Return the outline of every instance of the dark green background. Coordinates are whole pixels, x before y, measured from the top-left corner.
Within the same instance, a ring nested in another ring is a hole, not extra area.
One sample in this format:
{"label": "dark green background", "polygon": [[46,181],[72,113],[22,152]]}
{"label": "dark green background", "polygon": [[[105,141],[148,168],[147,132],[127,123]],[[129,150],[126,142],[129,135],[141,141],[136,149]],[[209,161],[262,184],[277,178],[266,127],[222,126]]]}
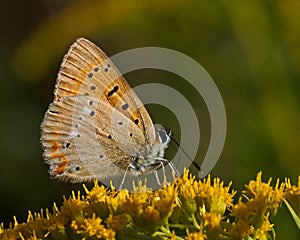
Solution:
{"label": "dark green background", "polygon": [[[109,56],[128,49],[147,46],[171,48],[188,55],[200,63],[210,74],[221,92],[227,112],[228,129],[226,141],[223,152],[217,164],[211,173],[215,177],[219,177],[227,183],[232,179],[234,188],[239,190],[262,169],[264,180],[289,177],[295,185],[300,166],[299,162],[300,116],[300,32],[299,1],[295,0],[282,1],[254,0],[236,1],[232,0],[224,1],[193,0],[189,1],[145,1],[131,0],[127,1],[59,0],[44,0],[10,1],[1,0],[0,5],[0,27],[1,31],[0,46],[0,167],[0,222],[9,223],[15,214],[20,221],[24,221],[28,210],[37,211],[41,208],[51,208],[53,202],[61,203],[63,194],[68,195],[73,185],[51,181],[48,176],[39,142],[40,126],[44,113],[53,97],[53,89],[59,65],[64,54],[71,43],[78,37],[83,36],[89,38],[103,49]],[[197,158],[198,163],[202,161],[208,145],[210,130],[208,113],[203,101],[196,91],[182,79],[174,75],[156,70],[146,70],[128,74],[127,79],[133,85],[153,81],[167,84],[181,91],[195,108],[201,124],[201,144]],[[300,236],[295,224],[284,206],[275,220],[275,228],[279,239],[296,239]],[[178,126],[166,109],[150,106],[149,110],[154,120],[174,129],[174,133],[179,139]]]}

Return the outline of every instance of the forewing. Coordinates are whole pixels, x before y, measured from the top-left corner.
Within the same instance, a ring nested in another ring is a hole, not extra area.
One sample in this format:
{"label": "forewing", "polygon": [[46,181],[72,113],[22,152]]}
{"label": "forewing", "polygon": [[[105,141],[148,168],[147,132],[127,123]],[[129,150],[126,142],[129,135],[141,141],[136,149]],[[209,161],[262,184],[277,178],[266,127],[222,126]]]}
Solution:
{"label": "forewing", "polygon": [[63,98],[73,96],[91,96],[109,104],[123,114],[139,127],[139,128],[145,136],[145,142],[140,144],[154,143],[155,137],[155,130],[151,119],[148,113],[138,97],[132,90],[129,85],[114,65],[101,49],[88,40],[80,37],[70,48],[63,60],[58,76],[57,83],[55,89],[55,98],[54,102],[58,102]]}

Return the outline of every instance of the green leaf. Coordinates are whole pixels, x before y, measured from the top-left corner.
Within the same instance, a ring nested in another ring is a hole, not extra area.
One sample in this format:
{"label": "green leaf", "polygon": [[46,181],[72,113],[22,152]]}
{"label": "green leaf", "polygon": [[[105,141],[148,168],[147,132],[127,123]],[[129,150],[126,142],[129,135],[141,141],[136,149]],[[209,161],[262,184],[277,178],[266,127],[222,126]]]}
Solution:
{"label": "green leaf", "polygon": [[283,199],[283,200],[290,212],[294,219],[294,220],[296,223],[299,229],[300,229],[300,219],[299,217],[291,206],[288,202],[287,200]]}

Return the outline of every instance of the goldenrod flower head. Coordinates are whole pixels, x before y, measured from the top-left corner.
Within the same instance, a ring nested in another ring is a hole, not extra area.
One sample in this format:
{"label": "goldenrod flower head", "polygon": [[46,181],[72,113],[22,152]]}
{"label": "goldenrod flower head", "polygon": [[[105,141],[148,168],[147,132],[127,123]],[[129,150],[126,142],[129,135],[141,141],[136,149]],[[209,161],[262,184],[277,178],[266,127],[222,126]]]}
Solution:
{"label": "goldenrod flower head", "polygon": [[185,239],[188,240],[204,240],[208,239],[206,235],[203,231],[203,226],[201,226],[199,230],[199,231],[194,232],[190,233],[188,228],[186,231],[187,235]]}
{"label": "goldenrod flower head", "polygon": [[129,221],[125,214],[119,215],[116,216],[111,214],[106,220],[106,222],[107,228],[115,230],[117,232],[123,230],[128,223]]}
{"label": "goldenrod flower head", "polygon": [[259,229],[258,228],[257,232],[254,232],[253,235],[256,235],[257,239],[263,240],[267,240],[269,239],[268,234],[272,229],[273,227],[273,223],[272,225],[269,221],[269,212],[265,217],[263,223]]}
{"label": "goldenrod flower head", "polygon": [[177,194],[176,187],[171,185],[164,188],[160,189],[155,192],[150,191],[146,188],[142,188],[142,191],[136,191],[128,195],[124,200],[123,206],[126,213],[130,215],[138,227],[142,228],[146,227],[153,230],[158,228],[162,224],[163,224],[172,213],[172,211],[176,203]]}
{"label": "goldenrod flower head", "polygon": [[170,185],[166,187],[158,190],[153,194],[153,205],[159,212],[161,217],[163,218],[167,218],[172,214],[173,208],[177,205],[177,201],[176,200],[178,196],[178,194],[177,187],[173,185]]}
{"label": "goldenrod flower head", "polygon": [[244,239],[247,235],[249,233],[250,227],[249,223],[243,219],[240,219],[232,223],[232,227],[229,232],[229,233],[233,240],[234,239]]}
{"label": "goldenrod flower head", "polygon": [[98,181],[94,181],[94,188],[93,186],[92,190],[88,190],[84,184],[83,186],[85,191],[87,195],[86,198],[89,202],[97,203],[101,202],[105,202],[105,199],[109,192],[106,187],[103,186],[99,186],[99,185]]}
{"label": "goldenrod flower head", "polygon": [[284,194],[284,184],[279,184],[279,180],[277,180],[275,187],[271,187],[271,177],[267,183],[262,182],[261,178],[262,174],[260,171],[257,175],[256,181],[251,180],[247,186],[246,184],[246,190],[242,192],[244,193],[246,198],[246,202],[243,202],[241,197],[237,204],[233,206],[232,210],[232,214],[235,218],[235,222],[231,231],[232,235],[234,235],[237,239],[241,239],[248,235],[257,237],[259,234],[262,240],[263,239],[268,236],[268,232],[272,230],[273,225],[269,223],[269,215],[275,216],[282,203]]}
{"label": "goldenrod flower head", "polygon": [[2,222],[0,225],[0,234],[4,233],[4,224]]}
{"label": "goldenrod flower head", "polygon": [[266,214],[267,211],[270,212],[271,216],[275,216],[278,210],[282,204],[284,193],[284,185],[283,183],[279,185],[279,179],[278,179],[274,188],[270,185],[272,180],[272,178],[269,179],[267,183],[262,182],[261,175],[262,177],[262,172],[259,172],[257,175],[256,181],[251,180],[247,186],[246,184],[246,190],[242,192],[248,197],[253,199],[256,203],[255,205],[258,212],[255,215],[259,213],[264,214]]}
{"label": "goldenrod flower head", "polygon": [[115,231],[111,229],[107,229],[100,223],[102,223],[102,219],[93,215],[92,218],[88,218],[83,220],[84,221],[79,221],[73,220],[71,224],[71,228],[77,233],[81,235],[85,238],[90,237],[94,237],[102,239],[114,239],[115,237]]}
{"label": "goldenrod flower head", "polygon": [[108,207],[106,203],[107,198],[110,196],[111,192],[108,188],[99,185],[98,181],[94,181],[94,187],[90,190],[89,190],[83,185],[85,191],[87,195],[86,195],[85,199],[87,203],[86,210],[85,208],[86,211],[89,215],[90,216],[94,213],[96,213],[104,218],[108,217],[109,215],[109,211]]}
{"label": "goldenrod flower head", "polygon": [[202,181],[194,181],[194,177],[188,178],[188,172],[187,170],[179,182],[180,199],[184,203],[184,207],[187,211],[191,213],[196,211],[200,207],[205,206],[208,211],[217,213],[218,214],[223,215],[226,209],[232,206],[233,197],[235,194],[235,191],[229,192],[231,184],[230,182],[228,186],[224,187],[224,182],[221,182],[219,178],[214,179],[212,186],[211,179],[210,175]]}
{"label": "goldenrod flower head", "polygon": [[191,214],[197,211],[198,207],[197,206],[195,197],[196,197],[195,191],[193,186],[195,177],[190,174],[189,176],[189,170],[185,171],[182,177],[177,180],[177,184],[179,191],[179,199],[182,207],[186,212]]}
{"label": "goldenrod flower head", "polygon": [[64,198],[63,206],[61,208],[61,213],[65,216],[71,219],[80,220],[80,219],[83,220],[84,218],[83,210],[84,210],[88,203],[85,201],[83,199],[82,201],[79,192],[77,198],[74,193],[73,191],[72,193],[72,197],[71,197],[68,199]]}
{"label": "goldenrod flower head", "polygon": [[110,214],[118,215],[123,213],[124,211],[124,203],[128,197],[128,195],[129,195],[127,190],[122,190],[119,192],[113,192],[108,196],[106,197],[105,202],[106,206],[108,209]]}
{"label": "goldenrod flower head", "polygon": [[212,230],[216,229],[220,227],[220,225],[222,218],[220,215],[213,212],[206,212],[206,213],[202,215],[204,220],[204,226],[208,226],[209,228],[210,229],[214,229]]}
{"label": "goldenrod flower head", "polygon": [[300,219],[300,175],[298,178],[298,186],[291,185],[290,179],[287,179],[285,180],[286,186],[285,198],[289,203],[292,207],[295,212]]}
{"label": "goldenrod flower head", "polygon": [[[137,238],[174,239],[256,239],[270,239],[273,225],[268,218],[274,216],[280,207],[284,197],[300,215],[300,176],[297,187],[291,185],[287,178],[284,185],[277,180],[275,187],[271,187],[271,179],[266,183],[262,182],[260,172],[255,181],[249,181],[243,196],[238,199],[237,203],[232,202],[236,192],[231,189],[231,182],[227,186],[218,178],[213,179],[209,176],[202,180],[195,180],[194,176],[185,171],[183,175],[171,184],[165,184],[163,188],[153,192],[147,187],[146,183],[138,182],[138,186],[134,187],[134,191],[130,193],[126,190],[118,191],[114,188],[108,189],[95,181],[93,189],[89,190],[84,186],[86,195],[72,193],[71,197],[64,198],[63,205],[59,208],[54,204],[51,212],[47,209],[36,213],[28,213],[27,223],[18,223],[16,219],[8,228],[4,228],[3,224],[0,225],[0,239],[41,239],[45,238],[52,239],[128,239],[133,237]],[[300,221],[294,217],[295,221]]]}

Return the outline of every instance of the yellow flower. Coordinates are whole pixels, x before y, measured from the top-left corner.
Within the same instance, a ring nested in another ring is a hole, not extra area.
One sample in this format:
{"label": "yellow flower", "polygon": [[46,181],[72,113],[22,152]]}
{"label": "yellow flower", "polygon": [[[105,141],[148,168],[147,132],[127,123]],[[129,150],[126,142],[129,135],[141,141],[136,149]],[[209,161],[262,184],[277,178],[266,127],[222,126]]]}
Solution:
{"label": "yellow flower", "polygon": [[205,233],[204,235],[203,228],[202,226],[201,226],[199,231],[190,233],[188,228],[186,231],[187,234],[185,239],[188,240],[204,240],[208,239],[206,235]]}
{"label": "yellow flower", "polygon": [[284,185],[283,183],[279,185],[279,179],[278,179],[274,188],[270,186],[272,179],[272,178],[269,179],[267,183],[262,182],[261,175],[262,177],[262,172],[258,172],[256,180],[257,181],[251,180],[247,186],[246,184],[246,190],[242,192],[247,196],[247,197],[255,199],[255,200],[259,206],[255,208],[260,212],[255,213],[255,215],[259,213],[264,214],[266,213],[266,211],[270,212],[271,216],[275,216],[279,208],[281,207],[283,199],[284,193]]}
{"label": "yellow flower", "polygon": [[163,188],[156,191],[153,195],[153,197],[152,201],[154,206],[160,214],[161,217],[164,218],[168,218],[172,213],[173,209],[177,204],[176,200],[178,195],[177,187],[173,185],[169,185],[169,186]]}
{"label": "yellow flower", "polygon": [[73,191],[72,193],[72,197],[71,197],[68,199],[64,198],[63,206],[61,208],[61,214],[67,218],[78,220],[83,220],[84,218],[83,210],[84,210],[88,203],[85,201],[83,199],[82,201],[79,192],[77,198],[74,193]]}
{"label": "yellow flower", "polygon": [[244,239],[247,235],[249,231],[250,227],[249,223],[243,219],[240,219],[235,222],[233,222],[232,227],[229,233],[232,239]]}
{"label": "yellow flower", "polygon": [[11,240],[18,239],[19,235],[18,232],[14,231],[14,230],[10,228],[8,229],[3,230],[0,234],[0,239],[3,240]]}
{"label": "yellow flower", "polygon": [[129,214],[133,216],[137,216],[141,214],[143,210],[142,210],[145,205],[148,205],[150,195],[153,195],[150,193],[132,193],[123,201],[125,201],[124,205],[125,211]]}
{"label": "yellow flower", "polygon": [[111,215],[107,218],[105,222],[108,228],[115,230],[117,232],[123,230],[126,225],[127,225],[128,221],[126,217],[126,215],[122,214],[124,215],[119,215],[117,216]]}
{"label": "yellow flower", "polygon": [[[32,235],[30,237],[26,238],[28,240],[39,240],[39,239],[36,235],[35,231],[33,231]],[[25,238],[21,235],[23,234],[20,234],[21,239],[23,240],[24,239],[25,240]]]}
{"label": "yellow flower", "polygon": [[[215,177],[213,186],[210,187],[208,192],[209,192],[208,202],[210,207],[210,212],[213,212],[217,214],[223,215],[225,212],[226,208],[230,208],[232,206],[233,198],[236,192],[234,191],[233,190],[230,194],[229,191],[232,184],[231,182],[227,185],[229,186],[224,187],[224,182],[220,182],[222,181],[218,178],[216,178]],[[208,176],[207,181],[208,184],[210,180],[210,176]]]}
{"label": "yellow flower", "polygon": [[209,229],[213,230],[219,228],[220,226],[221,220],[222,220],[221,216],[213,212],[211,213],[206,213],[202,215],[204,220],[204,226],[208,226],[208,230]]}
{"label": "yellow flower", "polygon": [[94,187],[90,190],[87,189],[85,185],[83,185],[85,191],[87,195],[86,195],[85,199],[87,203],[86,210],[85,208],[86,212],[91,217],[94,212],[98,215],[103,219],[108,217],[109,215],[109,211],[108,207],[106,203],[106,199],[108,198],[111,193],[107,188],[103,186],[99,186],[98,181],[94,181]]}
{"label": "yellow flower", "polygon": [[161,219],[161,215],[159,211],[155,208],[153,200],[153,193],[151,192],[147,192],[145,193],[133,193],[126,199],[126,203],[124,205],[127,214],[129,214],[132,218],[132,220],[135,225],[140,228],[146,228],[152,231],[153,231],[158,228],[159,223],[160,224],[159,220]]}
{"label": "yellow flower", "polygon": [[147,228],[151,231],[155,231],[159,226],[166,223],[168,218],[172,213],[173,209],[176,204],[177,192],[175,187],[171,185],[164,188],[160,189],[155,192],[149,191],[148,188],[141,186],[135,189],[134,193],[124,195],[122,209],[132,218],[132,222],[139,228]]}
{"label": "yellow flower", "polygon": [[291,185],[290,180],[291,179],[287,179],[285,180],[286,184],[286,189],[285,198],[290,204],[293,209],[299,218],[300,218],[300,176],[298,176],[298,186]]}
{"label": "yellow flower", "polygon": [[203,226],[206,231],[208,239],[218,239],[220,235],[221,229],[221,225],[222,217],[221,215],[214,212],[206,212],[205,207],[204,205],[203,208],[200,208],[200,214],[203,219]]}
{"label": "yellow flower", "polygon": [[71,236],[75,239],[99,238],[104,239],[114,239],[121,236],[125,239],[130,236],[145,237],[156,237],[160,239],[254,239],[266,240],[270,239],[273,226],[269,221],[269,217],[274,216],[281,205],[284,196],[300,216],[300,176],[298,180],[298,186],[292,186],[287,178],[284,184],[280,184],[278,179],[274,187],[271,186],[271,179],[266,183],[262,182],[260,172],[255,180],[248,183],[244,192],[244,198],[240,197],[237,203],[233,205],[233,198],[235,191],[230,190],[231,182],[227,186],[218,178],[213,179],[209,176],[201,181],[195,180],[194,176],[185,171],[182,177],[178,178],[175,182],[156,191],[150,191],[148,187],[140,182],[131,194],[127,190],[117,191],[113,188],[109,190],[95,182],[95,186],[89,191],[84,185],[86,196],[81,196],[80,191],[76,196],[73,191],[71,197],[64,199],[63,205],[59,208],[54,203],[51,214],[47,209],[38,213],[29,212],[27,222],[18,224],[17,219],[6,229],[0,224],[0,239],[40,239],[44,238],[59,239],[67,239]]}
{"label": "yellow flower", "polygon": [[179,180],[179,184],[180,198],[184,208],[191,213],[197,211],[195,210],[204,205],[207,211],[222,215],[225,213],[226,208],[230,208],[232,205],[233,197],[235,194],[234,190],[230,193],[231,182],[227,187],[224,187],[224,183],[218,178],[214,179],[212,186],[211,182],[210,175],[202,181],[195,181],[193,177],[188,178],[188,171],[185,171],[183,177]]}
{"label": "yellow flower", "polygon": [[259,233],[262,238],[267,236],[267,232],[271,231],[272,226],[269,222],[269,215],[275,215],[282,204],[284,192],[284,184],[279,184],[279,180],[277,180],[275,187],[270,186],[271,177],[267,183],[262,182],[261,177],[261,171],[257,176],[256,181],[251,180],[247,186],[246,184],[246,190],[242,192],[246,195],[247,201],[243,202],[241,198],[239,200],[237,204],[233,206],[232,214],[235,218],[235,223],[233,223],[233,227],[231,230],[232,235],[236,236],[237,239],[242,239],[248,234],[256,237]]}
{"label": "yellow flower", "polygon": [[123,213],[124,211],[124,203],[128,197],[129,195],[128,191],[124,189],[118,192],[112,192],[110,195],[106,197],[105,202],[110,214],[118,215]]}
{"label": "yellow flower", "polygon": [[196,196],[194,186],[193,187],[195,177],[191,175],[189,175],[189,171],[187,170],[186,170],[183,175],[182,177],[177,180],[177,184],[179,191],[179,197],[181,204],[182,207],[187,213],[192,214],[197,211],[198,208],[196,202],[195,198]]}
{"label": "yellow flower", "polygon": [[[237,204],[233,207],[233,211],[232,213],[235,217],[235,223],[232,232],[235,235],[241,236],[245,236],[246,233],[250,233],[257,229],[259,229],[262,225],[264,221],[264,217],[265,201],[262,201],[262,198],[255,199],[251,199],[247,202],[246,203],[242,202],[241,198],[240,197],[238,204]],[[253,228],[254,229],[253,231],[249,231]]]}
{"label": "yellow flower", "polygon": [[4,233],[4,224],[2,222],[0,225],[0,234]]}
{"label": "yellow flower", "polygon": [[93,237],[111,240],[111,239],[115,239],[115,231],[111,229],[107,229],[101,224],[102,220],[102,219],[93,215],[93,217],[91,218],[84,219],[83,221],[79,221],[73,220],[71,224],[71,228],[78,234],[82,235],[84,237],[82,238]]}
{"label": "yellow flower", "polygon": [[263,224],[261,226],[255,233],[257,239],[263,240],[267,240],[269,239],[268,236],[268,232],[270,232],[272,230],[273,226],[274,225],[269,222],[269,215],[268,213],[264,220]]}
{"label": "yellow flower", "polygon": [[153,194],[153,192],[148,191],[150,192],[145,192],[137,193],[139,192],[134,192],[130,194],[124,199],[123,206],[123,210],[130,216],[131,216],[133,222],[136,226],[140,228],[144,228],[155,229],[157,224],[157,219],[159,219],[160,218],[156,216],[160,214],[154,208],[152,204]]}
{"label": "yellow flower", "polygon": [[160,219],[160,213],[156,208],[155,210],[154,206],[150,205],[149,207],[148,205],[142,214],[144,215],[143,218],[147,221],[144,221],[148,223],[146,224],[150,224],[155,226],[159,221]]}
{"label": "yellow flower", "polygon": [[103,186],[99,186],[98,181],[94,181],[94,188],[93,186],[92,190],[88,190],[84,184],[83,187],[87,195],[86,198],[88,201],[93,203],[104,202],[106,197],[109,193],[109,191],[102,185]]}

